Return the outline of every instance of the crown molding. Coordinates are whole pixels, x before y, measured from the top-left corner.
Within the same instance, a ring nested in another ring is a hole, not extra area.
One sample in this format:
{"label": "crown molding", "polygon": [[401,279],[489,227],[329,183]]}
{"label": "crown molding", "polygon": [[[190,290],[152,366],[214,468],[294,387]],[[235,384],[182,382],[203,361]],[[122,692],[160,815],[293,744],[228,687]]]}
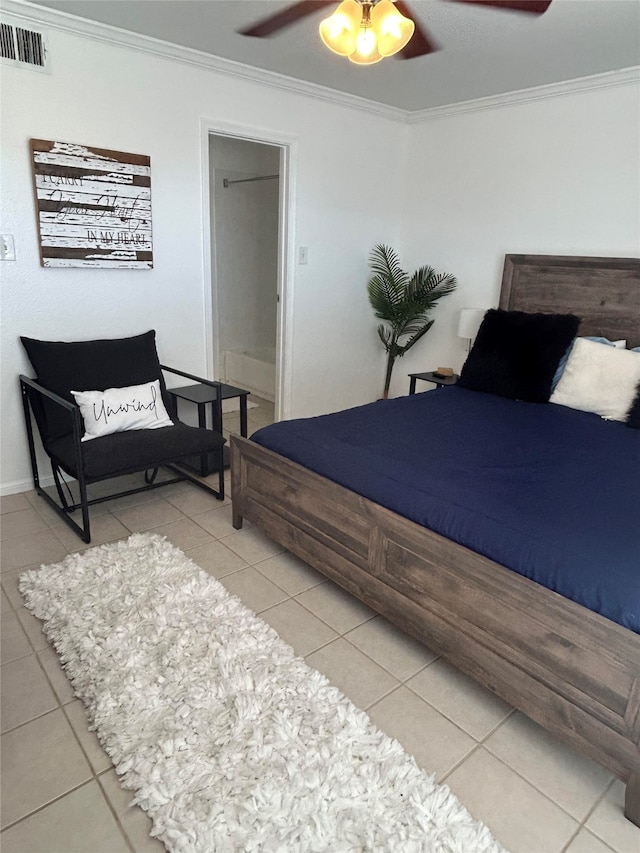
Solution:
{"label": "crown molding", "polygon": [[210,55],[200,51],[118,28],[19,0],[2,0],[1,13],[37,26],[45,25],[49,29],[86,37],[93,40],[202,68],[231,77],[305,96],[333,104],[404,122],[409,114],[405,110],[376,102],[313,83],[292,78],[285,75],[247,65],[236,61]]}
{"label": "crown molding", "polygon": [[430,108],[424,110],[408,113],[406,120],[411,125],[454,116],[526,103],[579,93],[589,92],[612,87],[640,83],[640,65],[556,83],[529,88],[494,96]]}
{"label": "crown molding", "polygon": [[313,83],[208,54],[203,52],[82,18],[63,12],[35,5],[24,0],[2,0],[1,13],[34,25],[60,31],[163,58],[206,69],[230,77],[281,90],[408,124],[418,124],[449,117],[591,91],[640,82],[640,65],[575,79],[417,111],[410,111],[383,104]]}

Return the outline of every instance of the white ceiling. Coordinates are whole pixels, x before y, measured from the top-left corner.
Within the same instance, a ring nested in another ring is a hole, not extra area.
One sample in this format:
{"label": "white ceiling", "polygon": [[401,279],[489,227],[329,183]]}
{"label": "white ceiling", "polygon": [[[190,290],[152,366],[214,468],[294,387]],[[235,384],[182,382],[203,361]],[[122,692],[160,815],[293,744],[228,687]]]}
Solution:
{"label": "white ceiling", "polygon": [[463,4],[449,0],[407,0],[410,10],[440,47],[438,52],[412,60],[387,59],[371,67],[358,67],[326,50],[318,35],[318,24],[331,10],[320,10],[266,40],[240,36],[236,31],[291,3],[268,0],[40,0],[40,5],[256,67],[410,111],[451,104],[574,79],[640,65],[640,0],[554,0],[545,14],[538,16]]}

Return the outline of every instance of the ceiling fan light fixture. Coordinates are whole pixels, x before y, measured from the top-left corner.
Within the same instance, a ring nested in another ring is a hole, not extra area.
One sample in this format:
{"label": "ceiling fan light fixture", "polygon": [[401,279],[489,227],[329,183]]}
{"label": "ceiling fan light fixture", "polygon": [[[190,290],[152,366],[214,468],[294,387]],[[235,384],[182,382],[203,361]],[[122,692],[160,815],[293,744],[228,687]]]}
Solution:
{"label": "ceiling fan light fixture", "polygon": [[348,57],[353,64],[364,65],[373,64],[402,50],[414,34],[415,24],[399,12],[391,0],[343,0],[334,12],[320,23],[319,32],[323,43],[333,52],[339,55]]}
{"label": "ceiling fan light fixture", "polygon": [[371,11],[371,22],[377,37],[377,48],[382,57],[391,56],[403,49],[414,34],[415,28],[414,22],[400,13],[391,0],[378,0]]}
{"label": "ceiling fan light fixture", "polygon": [[362,18],[362,6],[355,0],[343,0],[333,14],[321,22],[319,26],[320,37],[325,45],[336,54],[343,56],[349,56],[357,50],[357,39],[359,35]]}

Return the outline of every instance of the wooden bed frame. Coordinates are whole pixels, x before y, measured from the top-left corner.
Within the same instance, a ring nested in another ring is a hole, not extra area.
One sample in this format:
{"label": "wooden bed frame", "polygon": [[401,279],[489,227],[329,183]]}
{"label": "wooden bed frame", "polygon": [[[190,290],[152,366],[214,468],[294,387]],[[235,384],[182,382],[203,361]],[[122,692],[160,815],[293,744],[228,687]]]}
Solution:
{"label": "wooden bed frame", "polygon": [[[231,437],[233,524],[239,530],[245,517],[265,533],[536,722],[609,769],[626,783],[625,816],[640,827],[640,635],[635,633],[423,527],[416,524],[251,441],[235,436]],[[577,313],[581,318],[580,334],[601,334],[611,339],[626,338],[630,347],[640,345],[640,259],[506,255],[499,307],[512,310]]]}

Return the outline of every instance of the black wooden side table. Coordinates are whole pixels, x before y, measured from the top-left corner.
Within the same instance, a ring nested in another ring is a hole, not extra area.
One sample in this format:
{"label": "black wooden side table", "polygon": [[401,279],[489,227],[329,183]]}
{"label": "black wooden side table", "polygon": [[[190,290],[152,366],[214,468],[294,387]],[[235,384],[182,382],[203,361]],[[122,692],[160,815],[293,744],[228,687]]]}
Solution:
{"label": "black wooden side table", "polygon": [[[240,402],[240,432],[243,437],[247,437],[247,398],[250,392],[246,390],[220,382],[215,382],[214,387],[199,383],[177,388],[167,389],[176,402],[180,399],[196,404],[198,412],[198,426],[205,429],[207,425],[206,408],[210,404],[212,413],[211,418],[212,428],[222,434],[223,428],[223,422],[222,401],[226,399],[239,398]],[[206,455],[201,459],[198,472],[202,477],[212,473],[212,459]],[[225,446],[223,450],[225,468],[229,466],[229,448]]]}
{"label": "black wooden side table", "polygon": [[459,377],[458,375],[454,374],[450,376],[437,376],[432,370],[431,372],[415,373],[409,374],[410,381],[409,394],[411,395],[415,394],[416,382],[417,379],[430,382],[434,384],[439,388],[451,385],[455,385]]}

